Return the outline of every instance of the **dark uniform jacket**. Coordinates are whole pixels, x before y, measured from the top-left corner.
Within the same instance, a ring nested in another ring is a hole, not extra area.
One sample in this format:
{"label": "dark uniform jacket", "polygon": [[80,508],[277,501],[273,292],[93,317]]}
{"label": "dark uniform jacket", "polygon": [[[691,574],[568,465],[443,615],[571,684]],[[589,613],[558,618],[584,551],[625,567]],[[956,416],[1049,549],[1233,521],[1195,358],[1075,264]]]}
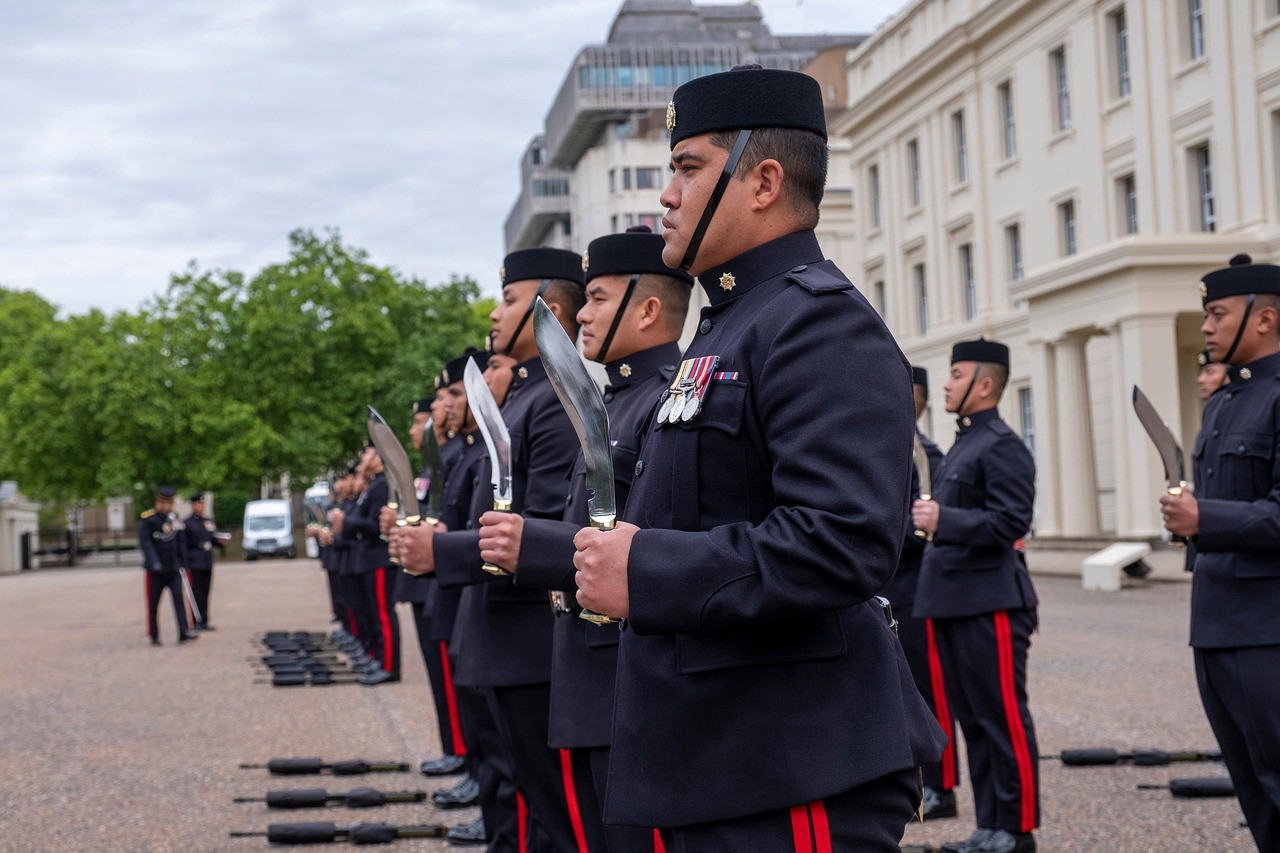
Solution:
{"label": "dark uniform jacket", "polygon": [[[516,577],[517,584],[564,591],[570,610],[557,610],[554,636],[549,747],[558,748],[607,746],[610,741],[619,631],[617,624],[596,626],[580,618],[576,598],[573,537],[589,523],[585,458],[580,454],[571,474],[571,485],[562,521],[531,519],[525,522]],[[617,508],[625,507],[637,458],[640,428],[648,412],[671,381],[680,358],[679,345],[671,343],[637,353],[607,365],[608,384],[603,393],[609,417]]]}
{"label": "dark uniform jacket", "polygon": [[[610,823],[669,826],[720,820],[813,802],[895,772],[938,760],[945,739],[914,685],[900,645],[873,597],[893,574],[908,523],[913,407],[909,366],[876,313],[805,231],[770,241],[699,277],[710,301],[686,357],[721,357],[700,412],[691,421],[664,426],[651,419],[638,460],[624,519],[640,526],[629,553],[630,626],[622,632],[605,818]],[[846,374],[856,364],[857,382]]]}
{"label": "dark uniform jacket", "polygon": [[184,521],[187,552],[187,568],[194,571],[210,571],[213,566],[213,547],[222,548],[224,544],[215,538],[216,526],[213,520],[193,514]]}
{"label": "dark uniform jacket", "polygon": [[379,472],[370,481],[366,489],[356,500],[354,510],[344,519],[341,537],[353,543],[348,557],[350,573],[359,574],[373,573],[376,569],[389,565],[389,556],[386,542],[381,539],[378,515],[390,497],[385,473]]}
{"label": "dark uniform jacket", "polygon": [[915,615],[932,618],[961,617],[1036,606],[1039,602],[1026,567],[1015,549],[1015,542],[1026,534],[1032,521],[1035,489],[1034,460],[1022,440],[1000,418],[996,407],[959,419],[956,441],[946,455],[933,487],[933,498],[939,505],[938,528],[924,554],[914,609]]}
{"label": "dark uniform jacket", "polygon": [[1232,648],[1280,644],[1280,353],[1229,370],[1230,383],[1210,397],[1193,451],[1194,486],[1199,508],[1199,533],[1195,540],[1197,554],[1194,566],[1191,617],[1191,646],[1198,648]]}
{"label": "dark uniform jacket", "polygon": [[[889,599],[895,613],[912,614],[921,563],[927,539],[917,535],[909,525],[904,541],[897,569],[892,579],[881,594]],[[928,459],[931,483],[940,470],[944,455],[934,442],[917,431]],[[919,478],[913,464],[911,475],[912,501],[919,499],[921,492]]]}
{"label": "dark uniform jacket", "polygon": [[138,527],[139,546],[142,556],[144,570],[155,573],[170,573],[186,567],[186,532],[183,524],[178,518],[158,514],[153,508],[142,513]]}
{"label": "dark uniform jacket", "polygon": [[[467,617],[486,627],[469,633],[463,653],[474,666],[468,666],[467,682],[459,674],[459,683],[489,686],[512,686],[550,682],[552,614],[546,591],[514,585],[512,575],[496,576],[482,570],[476,525],[481,514],[492,507],[491,479],[476,487],[468,529],[439,535],[435,540],[437,575],[442,588],[481,584],[483,596],[464,598],[461,607],[476,609]],[[561,518],[568,489],[568,474],[580,447],[573,427],[548,381],[540,358],[535,358],[513,367],[515,376],[501,410],[511,441],[513,510],[528,518]]]}
{"label": "dark uniform jacket", "polygon": [[340,575],[347,575],[356,573],[352,565],[352,559],[354,540],[348,537],[345,532],[345,523],[356,510],[356,498],[347,497],[341,500],[338,505],[344,516],[344,522],[343,531],[335,536],[332,546],[332,569]]}

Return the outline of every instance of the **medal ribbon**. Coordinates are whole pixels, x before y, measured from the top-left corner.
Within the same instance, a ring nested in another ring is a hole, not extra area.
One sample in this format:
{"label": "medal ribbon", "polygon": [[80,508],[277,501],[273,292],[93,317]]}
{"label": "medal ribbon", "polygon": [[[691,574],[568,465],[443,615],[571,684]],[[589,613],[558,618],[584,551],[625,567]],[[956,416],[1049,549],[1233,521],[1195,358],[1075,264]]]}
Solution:
{"label": "medal ribbon", "polygon": [[701,409],[701,405],[710,384],[709,379],[719,361],[719,356],[713,355],[699,358],[694,362],[690,377],[694,380],[694,386],[689,396],[696,399],[695,412]]}

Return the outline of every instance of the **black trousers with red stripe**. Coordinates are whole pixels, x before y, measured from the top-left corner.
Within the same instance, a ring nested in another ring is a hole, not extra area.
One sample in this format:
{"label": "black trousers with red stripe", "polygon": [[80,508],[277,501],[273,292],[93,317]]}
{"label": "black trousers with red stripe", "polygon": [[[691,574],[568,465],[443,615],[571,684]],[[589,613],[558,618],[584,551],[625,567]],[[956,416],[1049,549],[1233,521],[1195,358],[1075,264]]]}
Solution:
{"label": "black trousers with red stripe", "polygon": [[959,618],[933,619],[934,632],[946,677],[951,708],[964,734],[978,827],[1028,833],[1039,825],[1038,749],[1026,691],[1026,667],[1031,635],[1039,622],[1036,608],[1025,608]]}
{"label": "black trousers with red stripe", "polygon": [[200,614],[197,620],[197,624],[202,626],[210,624],[209,617],[209,596],[211,591],[213,570],[209,569],[194,569],[189,571],[188,576],[191,584],[193,596]]}
{"label": "black trousers with red stripe", "polygon": [[399,621],[394,605],[395,574],[386,567],[378,567],[372,572],[360,575],[364,585],[367,604],[371,607],[373,645],[369,654],[379,661],[383,669],[396,675],[400,674],[400,638]]}
{"label": "black trousers with red stripe", "polygon": [[602,806],[604,802],[610,752],[608,747],[569,749],[579,804],[590,852],[605,851],[609,853],[662,853],[656,830],[638,827],[604,824]]}
{"label": "black trousers with red stripe", "polygon": [[493,717],[489,689],[455,685],[464,737],[468,745],[466,757],[468,771],[479,785],[479,804],[489,838],[488,853],[524,853],[519,840],[524,834],[521,828],[523,818],[518,800],[513,766],[497,724]]}
{"label": "black trousers with red stripe", "polygon": [[550,682],[536,684],[492,688],[495,718],[508,746],[514,767],[516,781],[538,828],[530,834],[530,849],[570,853],[585,851],[585,837],[578,804],[567,801],[566,775],[560,752],[548,746],[550,695]]}
{"label": "black trousers with red stripe", "polygon": [[956,747],[956,723],[948,701],[944,683],[944,674],[930,620],[916,617],[907,609],[901,610],[895,609],[894,614],[899,622],[898,635],[916,686],[949,739],[940,763],[921,767],[925,785],[939,791],[950,791],[958,786],[959,761]]}
{"label": "black trousers with red stripe", "polygon": [[165,572],[152,572],[148,571],[144,573],[146,594],[148,603],[147,618],[147,628],[149,637],[159,639],[157,616],[160,599],[164,590],[168,588],[174,609],[179,636],[189,630],[186,614],[186,609],[180,577],[177,571]]}
{"label": "black trousers with red stripe", "polygon": [[661,830],[661,839],[667,853],[723,853],[727,851],[763,851],[788,853],[899,853],[902,835],[919,802],[919,773],[915,770],[903,770],[817,802],[731,820]]}
{"label": "black trousers with red stripe", "polygon": [[424,602],[413,602],[412,609],[417,635],[433,696],[443,754],[449,756],[466,756],[466,750],[458,710],[457,694],[452,675],[452,665],[448,656],[448,645],[445,641],[429,639],[431,617]]}
{"label": "black trousers with red stripe", "polygon": [[1238,799],[1259,851],[1280,851],[1280,677],[1280,645],[1231,649],[1194,649],[1195,665],[1200,695],[1206,714],[1220,747]]}
{"label": "black trousers with red stripe", "polygon": [[351,624],[347,628],[360,642],[366,651],[371,654],[376,644],[376,634],[373,629],[375,622],[373,610],[369,603],[364,575],[356,573],[338,574],[339,587],[342,593],[342,599],[346,603]]}

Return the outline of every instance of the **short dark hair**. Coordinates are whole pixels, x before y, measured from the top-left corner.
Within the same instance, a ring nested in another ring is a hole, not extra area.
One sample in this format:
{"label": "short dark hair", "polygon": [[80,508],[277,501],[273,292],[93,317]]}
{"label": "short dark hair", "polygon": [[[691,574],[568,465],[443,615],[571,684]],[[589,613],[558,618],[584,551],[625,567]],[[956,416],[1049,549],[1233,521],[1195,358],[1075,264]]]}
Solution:
{"label": "short dark hair", "polygon": [[674,332],[678,337],[683,328],[689,306],[691,287],[675,277],[653,273],[648,273],[641,276],[637,282],[635,296],[638,302],[652,296],[658,298],[662,304],[668,332]]}
{"label": "short dark hair", "polygon": [[[829,155],[827,141],[813,131],[791,128],[761,128],[753,130],[733,177],[741,179],[765,159],[775,159],[782,165],[784,194],[809,229],[816,226],[825,189]],[[738,130],[712,133],[710,143],[717,147],[730,151],[737,140]]]}
{"label": "short dark hair", "polygon": [[577,314],[585,304],[585,292],[582,284],[564,279],[551,279],[543,295],[544,300],[549,304],[557,304],[561,309],[561,322],[568,332],[571,339],[576,337],[579,327],[576,318]]}
{"label": "short dark hair", "polygon": [[1009,374],[1008,366],[992,362],[979,362],[977,378],[987,377],[992,379],[994,394],[997,400],[1001,398],[1007,385]]}

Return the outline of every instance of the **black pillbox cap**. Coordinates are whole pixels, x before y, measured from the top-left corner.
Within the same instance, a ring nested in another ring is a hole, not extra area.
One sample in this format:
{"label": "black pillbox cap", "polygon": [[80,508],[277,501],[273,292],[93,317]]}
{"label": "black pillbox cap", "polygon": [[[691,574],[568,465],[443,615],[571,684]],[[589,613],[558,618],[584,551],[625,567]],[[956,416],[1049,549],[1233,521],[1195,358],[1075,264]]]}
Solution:
{"label": "black pillbox cap", "polygon": [[194,492],[189,496],[188,500],[193,503],[197,501],[203,501],[205,497],[205,493],[201,492]]}
{"label": "black pillbox cap", "polygon": [[1001,343],[983,338],[975,340],[958,342],[953,347],[951,358],[951,363],[970,361],[998,364],[1007,367],[1009,366],[1009,350],[1007,346]]}
{"label": "black pillbox cap", "polygon": [[1201,281],[1200,290],[1202,305],[1215,300],[1234,295],[1265,294],[1280,294],[1280,266],[1268,264],[1253,264],[1250,256],[1242,253],[1232,257],[1227,267],[1215,270],[1205,275]]}
{"label": "black pillbox cap", "polygon": [[174,487],[166,485],[161,485],[156,488],[155,494],[157,498],[168,499],[173,499],[176,495],[176,490]]}
{"label": "black pillbox cap", "polygon": [[927,394],[928,386],[928,374],[925,368],[913,365],[911,368],[913,385],[921,386],[925,389]]}
{"label": "black pillbox cap", "polygon": [[576,253],[561,249],[543,247],[518,250],[507,255],[500,273],[501,282],[504,286],[509,283],[526,280],[563,279],[582,285],[583,281],[581,259]]}
{"label": "black pillbox cap", "polygon": [[[419,413],[425,413],[429,412],[431,403],[434,401],[434,397],[419,398],[414,402],[412,411],[415,415]],[[435,384],[439,389],[439,377],[437,376]]]}
{"label": "black pillbox cap", "polygon": [[587,283],[598,276],[609,275],[659,274],[674,277],[692,288],[693,278],[684,269],[667,267],[661,258],[665,243],[661,235],[653,233],[647,226],[637,226],[623,233],[603,236],[591,241],[583,257],[584,277]]}
{"label": "black pillbox cap", "polygon": [[482,370],[487,366],[487,355],[473,347],[467,347],[463,354],[451,360],[445,366],[441,378],[445,386],[463,379],[466,363],[470,359]]}
{"label": "black pillbox cap", "polygon": [[815,79],[803,73],[748,65],[736,67],[732,70],[693,79],[677,88],[668,106],[667,123],[672,148],[686,138],[712,132],[765,128],[793,128],[811,131],[826,139],[827,133],[821,86]]}
{"label": "black pillbox cap", "polygon": [[1197,363],[1198,367],[1202,368],[1212,363],[1213,361],[1211,356],[1208,350],[1202,350],[1197,353]]}

